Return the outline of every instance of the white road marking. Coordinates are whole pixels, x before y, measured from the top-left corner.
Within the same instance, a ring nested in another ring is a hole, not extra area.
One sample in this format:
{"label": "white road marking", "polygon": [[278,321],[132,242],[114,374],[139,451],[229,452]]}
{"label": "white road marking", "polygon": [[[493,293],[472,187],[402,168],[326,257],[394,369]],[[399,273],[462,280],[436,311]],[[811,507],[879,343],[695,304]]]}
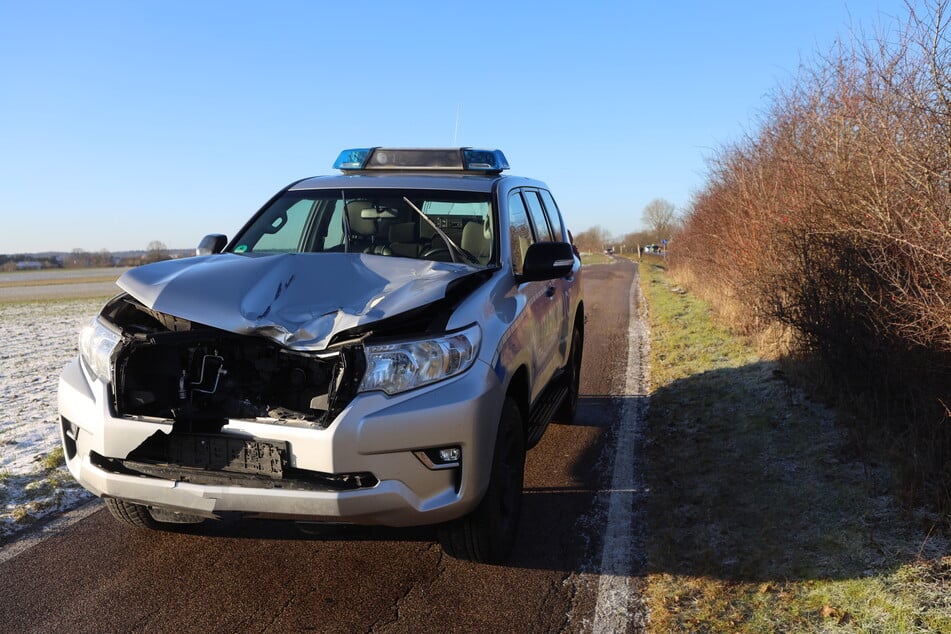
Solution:
{"label": "white road marking", "polygon": [[0,548],[0,564],[7,562],[49,538],[61,533],[71,526],[103,508],[101,500],[94,498],[67,512],[51,521],[42,523],[37,527],[17,536],[15,540],[9,544]]}
{"label": "white road marking", "polygon": [[622,408],[616,427],[616,441],[611,489],[600,494],[608,497],[608,515],[602,549],[597,600],[594,616],[590,625],[592,632],[622,632],[646,627],[646,615],[632,588],[635,561],[643,558],[643,526],[635,526],[635,519],[642,520],[641,501],[646,491],[639,469],[635,466],[639,461],[639,441],[646,412],[646,400],[649,387],[649,334],[644,301],[636,276],[631,288],[631,302],[629,311],[628,352]]}

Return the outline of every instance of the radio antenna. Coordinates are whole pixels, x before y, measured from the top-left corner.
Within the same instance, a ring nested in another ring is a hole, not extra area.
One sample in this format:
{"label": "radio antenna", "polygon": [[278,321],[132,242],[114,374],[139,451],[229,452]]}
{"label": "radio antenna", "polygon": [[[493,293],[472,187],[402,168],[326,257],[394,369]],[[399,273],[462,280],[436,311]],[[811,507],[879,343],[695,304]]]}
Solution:
{"label": "radio antenna", "polygon": [[461,110],[461,104],[457,104],[457,108],[455,125],[453,141],[453,146],[458,146],[458,134],[460,118]]}

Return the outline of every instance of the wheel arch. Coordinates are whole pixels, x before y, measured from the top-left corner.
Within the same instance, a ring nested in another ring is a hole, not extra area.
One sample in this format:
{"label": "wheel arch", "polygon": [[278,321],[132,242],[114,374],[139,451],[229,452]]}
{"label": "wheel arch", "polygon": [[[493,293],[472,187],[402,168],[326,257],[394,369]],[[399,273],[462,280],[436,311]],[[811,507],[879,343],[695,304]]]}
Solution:
{"label": "wheel arch", "polygon": [[516,371],[509,382],[506,391],[506,397],[511,397],[515,402],[519,410],[522,420],[522,430],[523,434],[527,434],[527,424],[530,407],[530,387],[529,374],[526,367],[522,365]]}
{"label": "wheel arch", "polygon": [[577,326],[582,334],[582,338],[584,335],[585,315],[584,308],[584,304],[583,300],[580,300],[575,310],[574,325]]}

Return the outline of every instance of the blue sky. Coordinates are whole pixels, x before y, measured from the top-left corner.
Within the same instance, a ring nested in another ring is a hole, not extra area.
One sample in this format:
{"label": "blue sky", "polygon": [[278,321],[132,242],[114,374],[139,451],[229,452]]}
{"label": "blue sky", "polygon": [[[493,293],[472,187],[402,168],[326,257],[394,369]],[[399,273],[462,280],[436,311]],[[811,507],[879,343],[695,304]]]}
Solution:
{"label": "blue sky", "polygon": [[154,239],[174,248],[191,248],[208,232],[232,234],[277,190],[297,178],[328,172],[341,148],[380,145],[501,147],[514,173],[547,181],[575,233],[598,224],[616,235],[639,229],[643,206],[660,196],[683,208],[705,180],[705,157],[754,127],[772,92],[793,80],[799,65],[860,26],[869,31],[907,13],[903,0],[862,0],[619,2],[198,2],[145,0],[138,2],[0,2],[0,253],[143,248]]}

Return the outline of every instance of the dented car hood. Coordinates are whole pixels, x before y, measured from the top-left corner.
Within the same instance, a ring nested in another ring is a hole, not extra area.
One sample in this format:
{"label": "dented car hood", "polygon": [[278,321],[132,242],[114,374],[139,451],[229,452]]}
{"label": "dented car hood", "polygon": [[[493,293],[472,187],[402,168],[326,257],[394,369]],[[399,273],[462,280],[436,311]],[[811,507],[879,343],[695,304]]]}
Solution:
{"label": "dented car hood", "polygon": [[251,257],[232,254],[222,254],[164,261],[135,268],[121,275],[117,285],[151,309],[202,324],[235,333],[265,336],[289,348],[312,351],[325,349],[333,335],[347,329],[378,321],[442,299],[450,282],[476,271],[468,265],[352,253],[305,253]]}

